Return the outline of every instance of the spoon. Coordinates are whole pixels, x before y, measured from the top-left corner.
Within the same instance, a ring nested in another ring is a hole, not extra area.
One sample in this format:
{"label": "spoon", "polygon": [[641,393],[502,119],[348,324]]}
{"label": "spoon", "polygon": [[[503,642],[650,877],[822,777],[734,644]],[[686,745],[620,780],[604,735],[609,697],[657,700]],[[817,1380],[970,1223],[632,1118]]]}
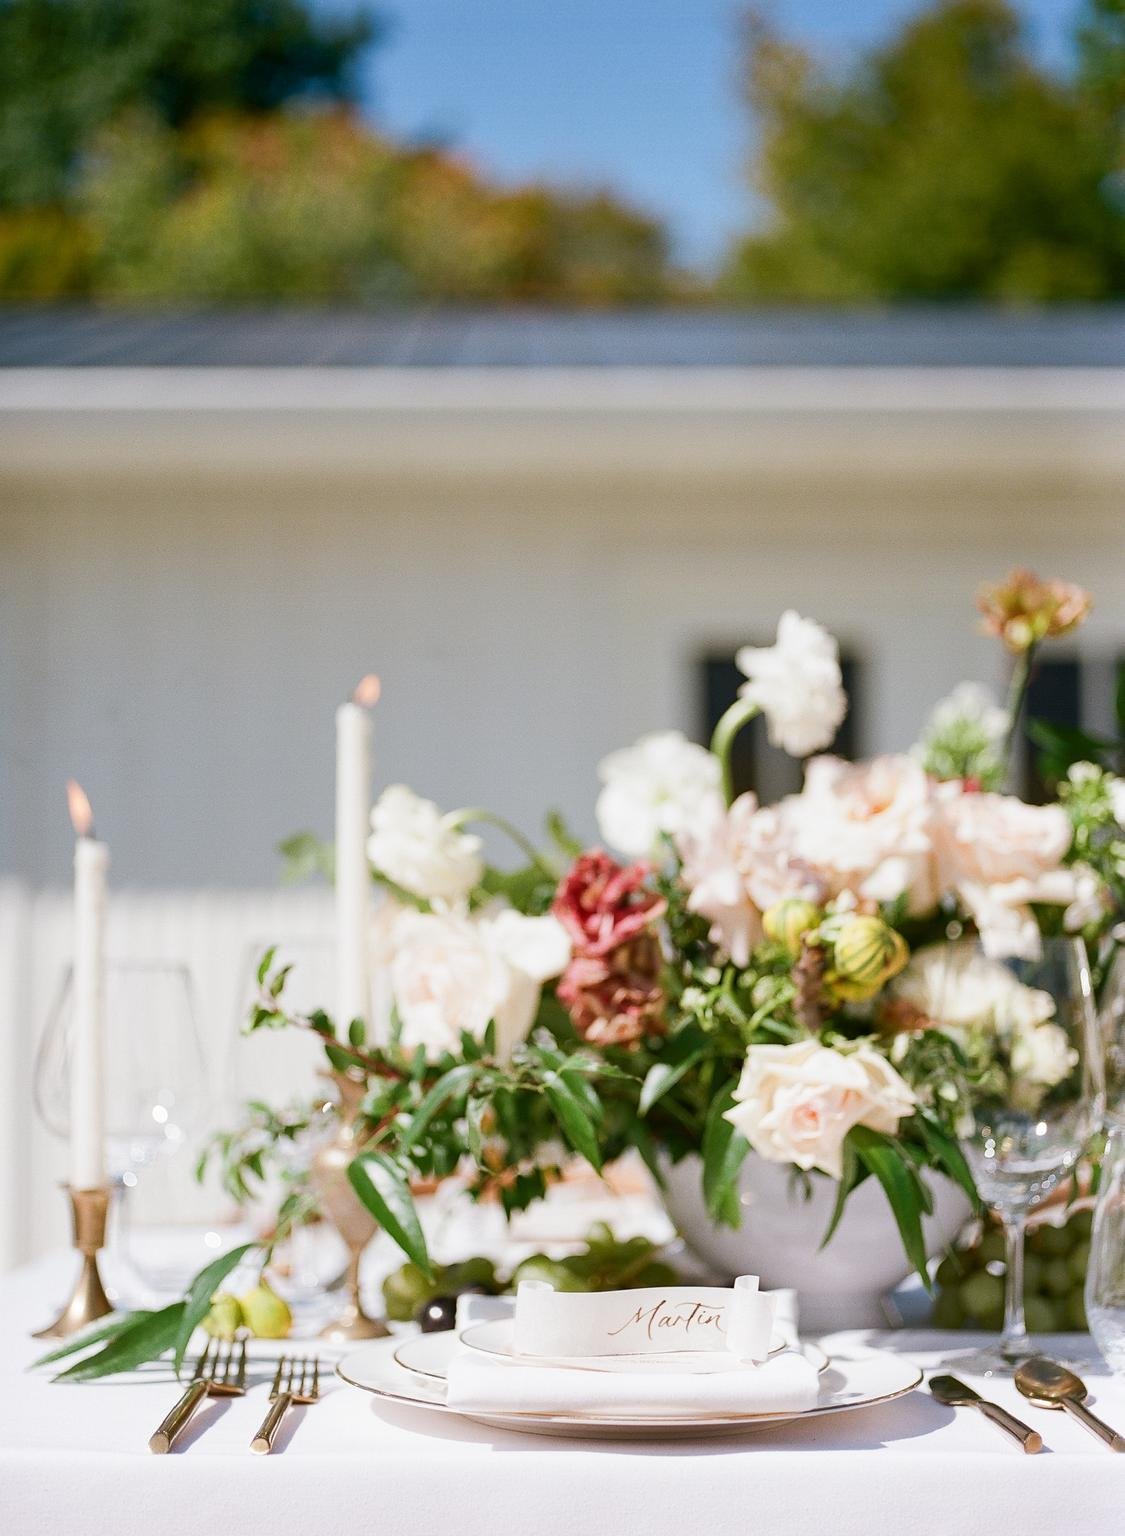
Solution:
{"label": "spoon", "polygon": [[1040,1434],[996,1404],[981,1398],[979,1394],[951,1374],[931,1377],[928,1388],[938,1401],[951,1407],[968,1406],[977,1408],[1006,1434],[1016,1441],[1025,1453],[1031,1454],[1041,1451],[1043,1443]]}
{"label": "spoon", "polygon": [[1113,1451],[1125,1451],[1125,1439],[1086,1408],[1083,1401],[1088,1394],[1085,1385],[1075,1373],[1044,1357],[1033,1357],[1021,1363],[1015,1371],[1015,1382],[1018,1389],[1028,1400],[1040,1407],[1065,1410]]}

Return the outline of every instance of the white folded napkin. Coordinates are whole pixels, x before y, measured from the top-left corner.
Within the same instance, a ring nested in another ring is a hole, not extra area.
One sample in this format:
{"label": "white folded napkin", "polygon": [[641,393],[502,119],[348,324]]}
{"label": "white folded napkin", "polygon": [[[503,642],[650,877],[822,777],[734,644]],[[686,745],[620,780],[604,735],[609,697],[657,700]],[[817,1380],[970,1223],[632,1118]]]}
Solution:
{"label": "white folded napkin", "polygon": [[594,1413],[610,1416],[662,1417],[804,1411],[816,1404],[818,1383],[816,1367],[796,1350],[788,1349],[757,1366],[705,1374],[667,1373],[653,1369],[601,1371],[577,1367],[529,1365],[518,1361],[492,1359],[465,1349],[454,1357],[448,1370],[447,1403],[463,1412]]}
{"label": "white folded napkin", "polygon": [[[574,1367],[539,1365],[494,1357],[464,1348],[454,1356],[448,1371],[447,1400],[450,1406],[466,1412],[600,1413],[619,1416],[655,1417],[802,1411],[815,1405],[818,1389],[817,1368],[793,1347],[757,1366],[697,1374],[663,1372],[649,1363],[634,1370],[619,1368],[611,1372]],[[473,1323],[513,1315],[513,1299],[466,1295],[458,1299],[458,1334]],[[797,1303],[793,1290],[774,1291],[774,1332],[794,1347],[797,1342]]]}

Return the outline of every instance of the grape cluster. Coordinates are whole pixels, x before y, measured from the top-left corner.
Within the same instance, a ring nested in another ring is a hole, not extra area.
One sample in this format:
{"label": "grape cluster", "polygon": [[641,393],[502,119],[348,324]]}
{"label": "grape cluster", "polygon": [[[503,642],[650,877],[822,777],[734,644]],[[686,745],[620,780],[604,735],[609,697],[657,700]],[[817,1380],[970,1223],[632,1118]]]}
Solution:
{"label": "grape cluster", "polygon": [[[1085,1331],[1087,1326],[1083,1292],[1090,1249],[1091,1211],[1079,1208],[1062,1224],[1043,1221],[1027,1233],[1024,1267],[1024,1297],[1026,1326],[1030,1333]],[[1005,1278],[1004,1239],[999,1228],[990,1224],[976,1241],[951,1249],[936,1270],[937,1293],[931,1318],[936,1328],[1000,1331],[1003,1323]]]}

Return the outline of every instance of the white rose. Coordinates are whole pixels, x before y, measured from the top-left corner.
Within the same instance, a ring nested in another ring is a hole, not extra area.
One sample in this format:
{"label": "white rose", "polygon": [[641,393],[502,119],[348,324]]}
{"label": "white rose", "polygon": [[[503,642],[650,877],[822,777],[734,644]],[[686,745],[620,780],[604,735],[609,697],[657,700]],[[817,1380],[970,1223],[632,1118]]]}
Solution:
{"label": "white rose", "polygon": [[665,731],[642,736],[633,746],[608,754],[599,765],[599,776],[604,786],[597,800],[596,817],[602,836],[610,846],[627,855],[639,858],[651,854],[661,833],[674,835],[686,827],[702,802],[717,793],[722,779],[719,762],[710,751],[687,740],[680,731]]}
{"label": "white rose", "polygon": [[836,640],[818,624],[790,610],[780,616],[775,646],[766,648],[744,647],[737,652],[736,663],[750,681],[740,687],[740,696],[756,704],[766,718],[770,742],[798,758],[825,748],[833,739],[845,715],[848,704],[843,689]]}
{"label": "white rose", "polygon": [[1113,816],[1119,826],[1125,828],[1125,778],[1114,776],[1109,783],[1108,789]]}
{"label": "white rose", "polygon": [[1025,1082],[1046,1088],[1052,1087],[1066,1078],[1078,1060],[1078,1053],[1072,1046],[1064,1029],[1054,1023],[1041,1023],[1031,1028],[1021,1028],[1016,1034],[1010,1053],[1010,1063],[1013,1074]]}
{"label": "white rose", "polygon": [[890,901],[906,894],[911,912],[929,911],[938,901],[932,838],[934,815],[931,784],[919,763],[904,755],[886,755],[852,766],[835,757],[818,757],[808,764],[803,793],[786,801],[797,855],[822,873],[833,896],[848,891],[875,901]]}
{"label": "white rose", "polygon": [[987,952],[998,957],[1007,955],[1034,958],[1040,953],[1040,938],[1031,903],[1070,905],[1079,897],[1079,880],[1073,871],[1061,866],[1073,836],[1068,814],[1057,804],[1033,807],[1010,795],[964,792],[960,784],[948,783],[937,786],[934,834],[939,881],[943,890],[954,892],[976,924]]}
{"label": "white rose", "polygon": [[857,1123],[894,1135],[900,1120],[913,1112],[916,1100],[910,1088],[886,1058],[867,1044],[845,1054],[809,1040],[790,1045],[759,1045],[749,1047],[733,1107],[725,1114],[759,1155],[771,1161],[794,1164],[805,1170],[817,1168],[836,1179],[842,1178],[842,1146],[848,1131]]}
{"label": "white rose", "polygon": [[710,938],[738,967],[747,966],[752,948],[763,938],[761,915],[750,896],[739,861],[743,825],[757,811],[754,795],[742,795],[728,811],[717,793],[701,806],[689,827],[680,833],[676,843],[682,861],[681,878],[689,890],[688,909],[711,921]]}
{"label": "white rose", "polygon": [[393,785],[384,790],[371,812],[372,831],[367,846],[369,859],[376,870],[407,891],[427,901],[454,902],[463,899],[481,879],[484,870],[480,838],[460,830],[452,816],[443,816],[435,804],[416,795],[406,785]]}
{"label": "white rose", "polygon": [[891,986],[894,996],[907,1000],[925,1017],[937,1022],[944,1032],[960,1039],[974,1027],[992,1030],[1032,1029],[1051,1018],[1056,1008],[1050,994],[1020,982],[1007,966],[980,953],[971,942],[931,945],[917,951]]}
{"label": "white rose", "polygon": [[462,1031],[479,1040],[490,1022],[495,1022],[497,1054],[504,1059],[526,1035],[538,1008],[542,982],[562,972],[569,960],[570,946],[564,930],[553,917],[529,918],[509,909],[473,918],[460,914],[401,911],[392,934],[391,986],[401,1026],[401,1042],[408,1051],[421,1044],[431,1051],[456,1050]]}

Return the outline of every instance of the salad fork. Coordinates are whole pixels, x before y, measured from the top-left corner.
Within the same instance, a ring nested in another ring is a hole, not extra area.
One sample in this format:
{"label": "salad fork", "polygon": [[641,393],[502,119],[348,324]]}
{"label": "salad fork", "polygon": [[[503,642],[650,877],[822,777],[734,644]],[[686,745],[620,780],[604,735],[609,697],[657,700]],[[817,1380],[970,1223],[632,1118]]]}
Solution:
{"label": "salad fork", "polygon": [[169,1452],[176,1437],[187,1425],[205,1396],[240,1396],[246,1393],[246,1341],[244,1337],[237,1346],[233,1341],[223,1344],[210,1339],[197,1361],[191,1384],[149,1439],[149,1449],[158,1455]]}
{"label": "salad fork", "polygon": [[311,1405],[319,1399],[319,1359],[287,1357],[283,1355],[279,1360],[270,1393],[271,1406],[251,1444],[251,1450],[258,1454],[269,1454],[272,1450],[275,1437],[287,1410],[293,1405]]}

